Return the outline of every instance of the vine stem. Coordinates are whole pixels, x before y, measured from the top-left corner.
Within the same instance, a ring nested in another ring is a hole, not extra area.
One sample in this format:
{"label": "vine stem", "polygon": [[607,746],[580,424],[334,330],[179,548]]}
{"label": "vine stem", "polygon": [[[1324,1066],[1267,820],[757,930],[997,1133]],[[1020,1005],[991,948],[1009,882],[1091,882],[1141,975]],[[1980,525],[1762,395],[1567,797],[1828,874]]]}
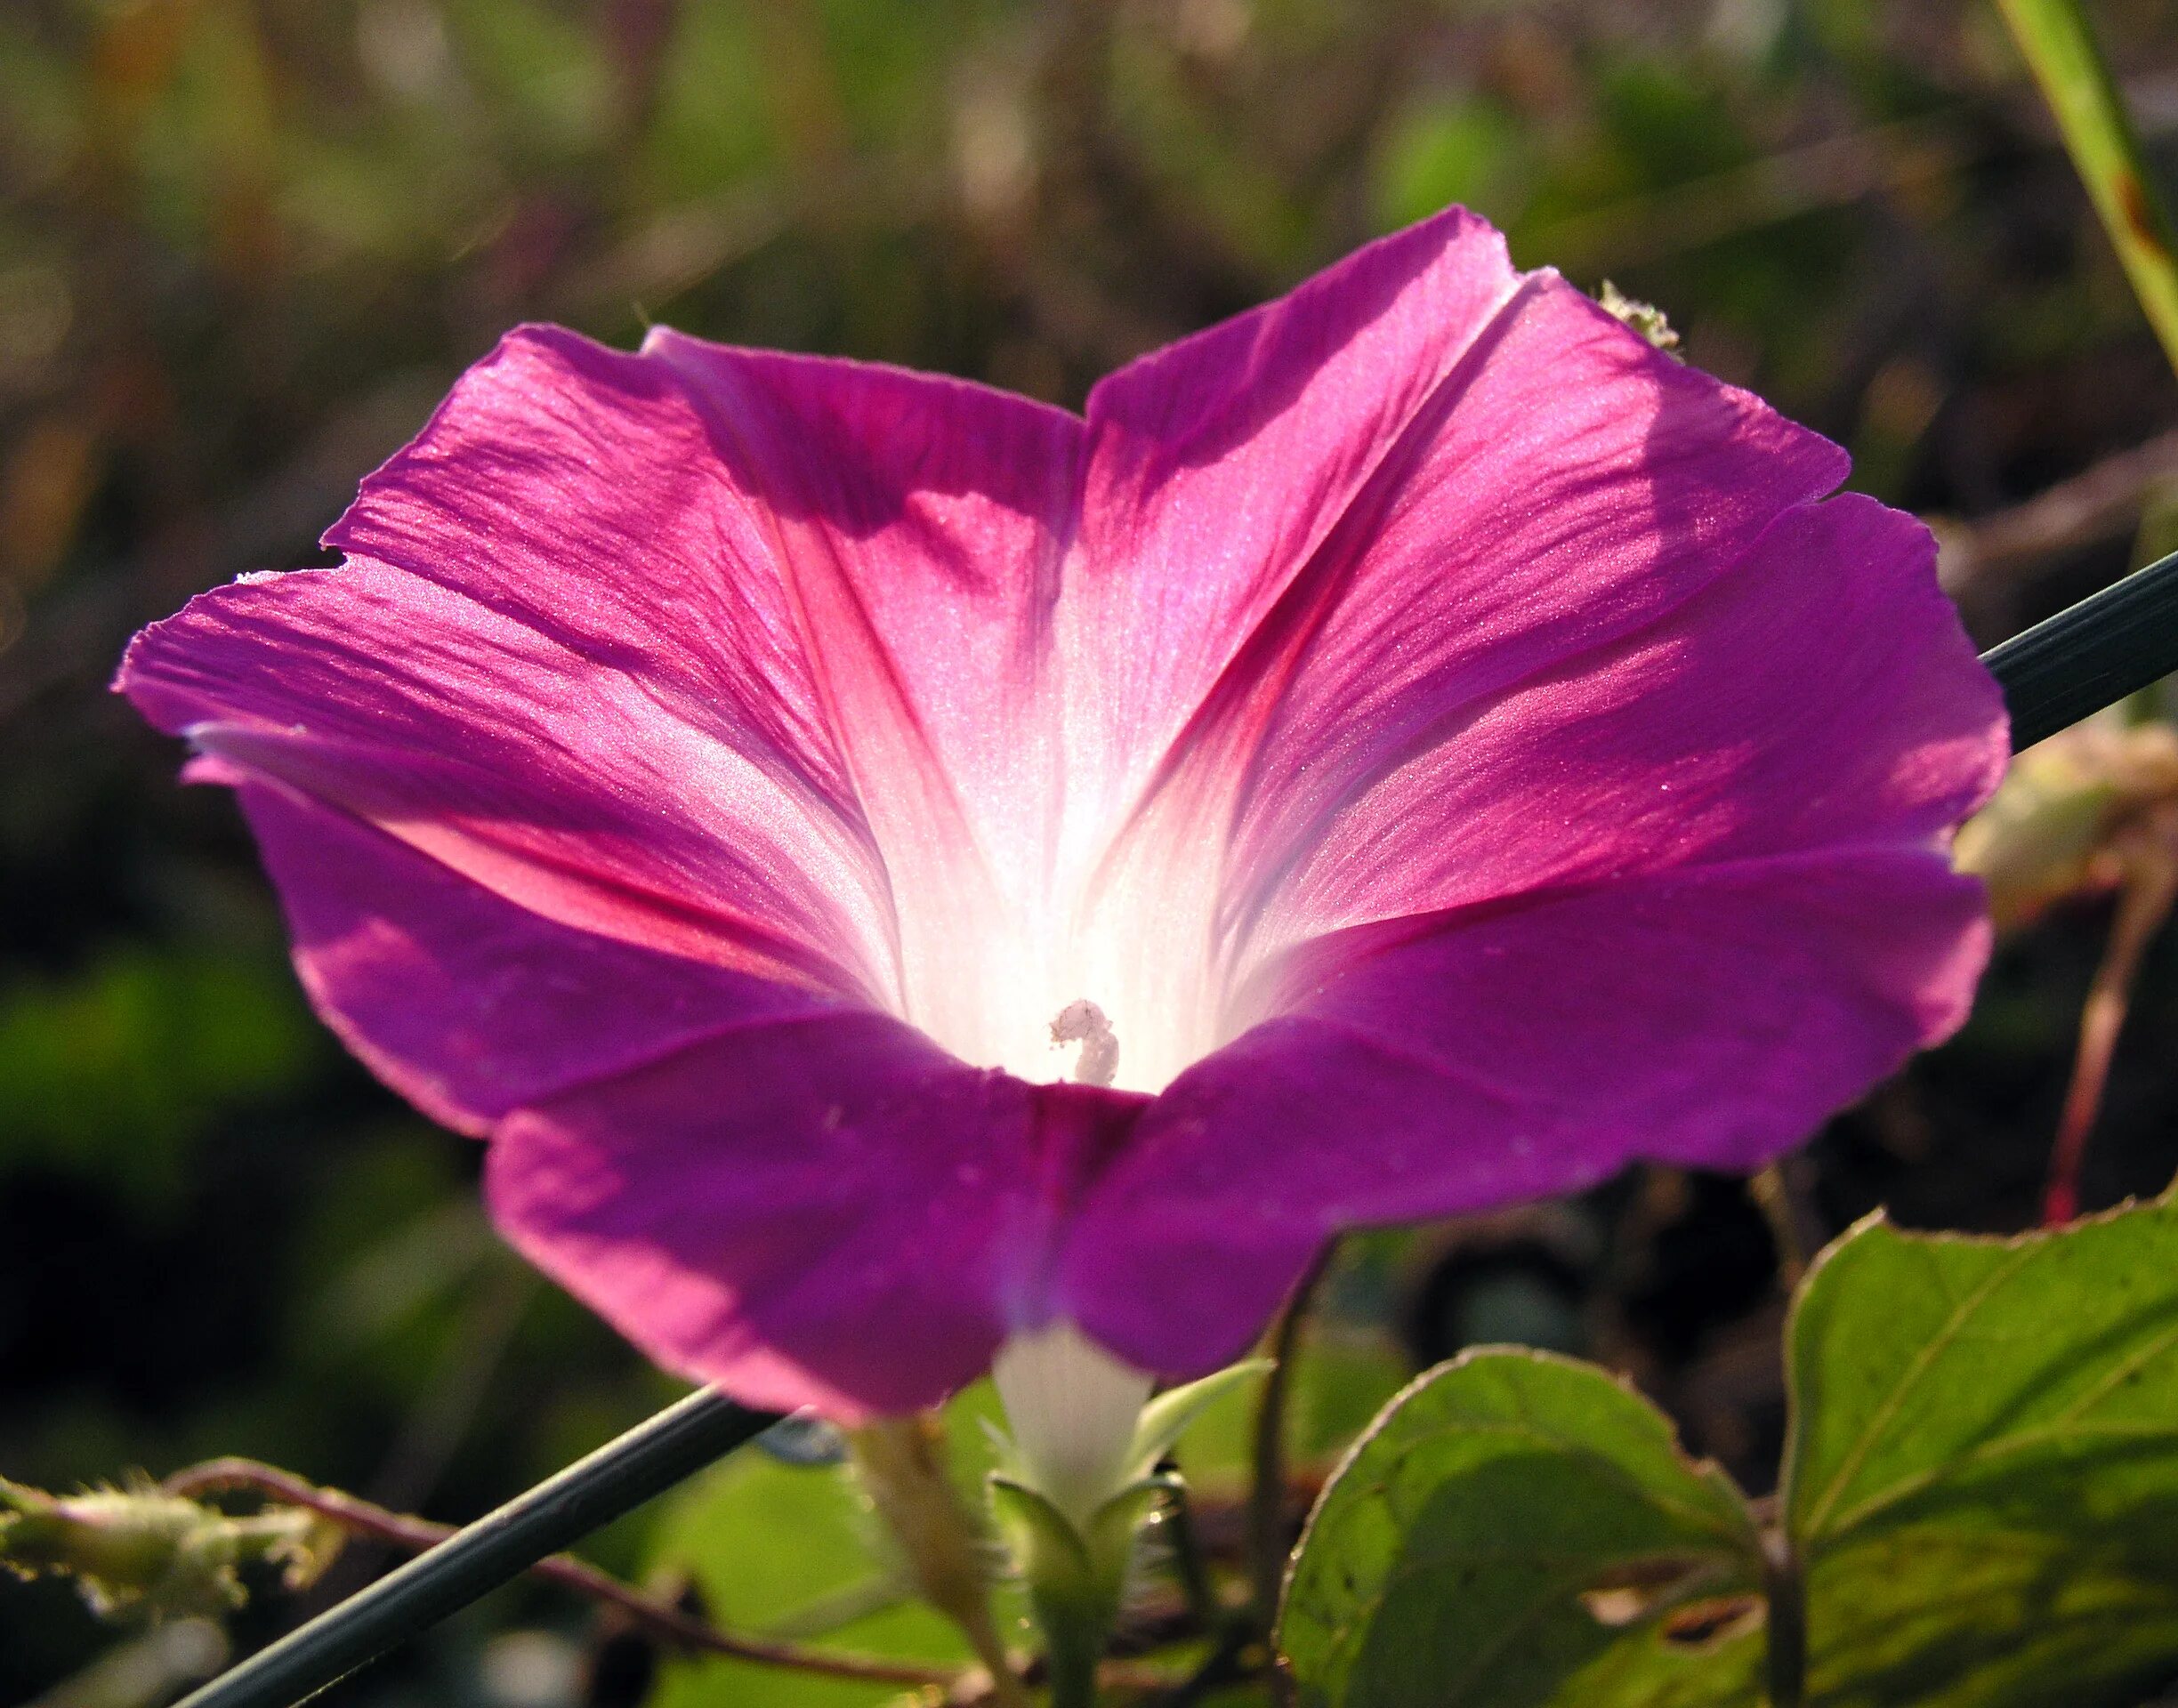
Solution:
{"label": "vine stem", "polygon": [[2079,1210],[2079,1175],[2088,1138],[2099,1116],[2116,1046],[2128,1015],[2132,994],[2147,947],[2178,904],[2178,818],[2166,809],[2142,827],[2126,863],[2126,870],[2106,946],[2083,1010],[2073,1072],[2060,1119],[2044,1196],[2043,1225],[2060,1226],[2075,1219]]}
{"label": "vine stem", "polygon": [[[673,1646],[756,1664],[785,1667],[865,1682],[951,1688],[960,1680],[957,1672],[728,1633],[569,1555],[560,1554],[539,1559],[528,1568],[528,1575],[560,1585],[620,1614],[633,1626]],[[166,1493],[191,1499],[224,1492],[249,1491],[276,1503],[310,1511],[353,1533],[418,1553],[456,1535],[455,1527],[394,1511],[343,1491],[317,1486],[289,1471],[245,1457],[222,1457],[178,1471],[161,1485]]]}

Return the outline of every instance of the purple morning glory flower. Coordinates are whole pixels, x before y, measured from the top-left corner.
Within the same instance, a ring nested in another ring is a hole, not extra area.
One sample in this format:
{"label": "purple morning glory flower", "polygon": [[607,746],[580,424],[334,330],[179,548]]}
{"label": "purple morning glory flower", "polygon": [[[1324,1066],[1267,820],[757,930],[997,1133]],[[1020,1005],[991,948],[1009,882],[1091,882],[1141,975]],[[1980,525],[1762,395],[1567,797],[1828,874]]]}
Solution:
{"label": "purple morning glory flower", "polygon": [[1935,583],[1925,530],[1840,484],[1845,455],[1745,394],[1668,360],[1550,272],[1516,273],[1489,227],[1456,211],[1373,245],[1282,299],[1134,363],[1099,385],[1081,416],[946,378],[653,334],[631,356],[549,327],[519,330],[475,368],[327,536],[341,567],[245,578],[137,638],[119,687],[197,753],[190,774],[236,788],[285,901],[302,978],[326,1019],[383,1079],[438,1120],[489,1140],[488,1199],[508,1237],[665,1365],[753,1402],[857,1416],[924,1405],[988,1368],[1002,1342],[1064,1325],[1137,1370],[1182,1376],[1238,1355],[1328,1232],[1579,1188],[1638,1157],[1732,1169],[1758,1165],[1962,1019],[1988,945],[1980,889],[1950,869],[1949,834],[1998,778],[2006,746],[2000,700]]}

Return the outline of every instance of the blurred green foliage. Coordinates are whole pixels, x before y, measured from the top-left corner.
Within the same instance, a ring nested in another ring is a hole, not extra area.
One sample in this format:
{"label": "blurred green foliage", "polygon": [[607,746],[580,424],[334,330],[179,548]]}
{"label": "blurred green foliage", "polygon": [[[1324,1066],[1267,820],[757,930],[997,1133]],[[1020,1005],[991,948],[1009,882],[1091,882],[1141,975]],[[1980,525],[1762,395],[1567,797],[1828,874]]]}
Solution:
{"label": "blurred green foliage", "polygon": [[[1375,233],[1460,198],[1506,227],[1518,260],[1658,303],[1698,365],[1757,389],[1855,452],[1856,484],[1946,521],[1946,577],[1988,640],[2115,574],[2174,455],[2080,520],[2049,527],[2015,506],[2170,427],[2174,387],[1995,11],[1966,0],[13,0],[0,10],[0,1469],[48,1486],[234,1450],[449,1519],[477,1512],[642,1414],[670,1386],[500,1250],[473,1206],[474,1150],[402,1111],[315,1028],[284,964],[278,917],[228,801],[173,783],[177,756],[103,691],[128,632],[237,572],[306,562],[361,474],[416,429],[452,377],[514,321],[551,318],[625,344],[657,319],[709,336],[940,367],[1069,403],[1113,365],[1273,293]],[[1705,1447],[1759,1468],[1781,1418],[1767,1238],[1732,1187],[1660,1178],[1623,1183],[1575,1216],[1379,1241],[1335,1285],[1343,1374],[1303,1390],[1309,1459],[1355,1430],[1409,1363],[1506,1316],[1637,1372]],[[2061,907],[2005,951],[1969,1035],[1825,1136],[1820,1179],[1834,1222],[1887,1198],[1909,1220],[2003,1228],[2029,1216],[2101,919]],[[504,1708],[639,1700],[647,1677],[564,1599],[518,1589],[345,1690],[350,1701],[464,1700]],[[2159,1187],[2178,1160],[2178,1074],[2150,1047],[2121,1056],[2087,1179],[2093,1198]],[[2178,6],[2109,0],[2096,16],[2153,165],[2167,173],[2178,132]],[[107,1640],[63,1592],[0,1591],[0,1702],[45,1688]],[[640,1515],[593,1544],[615,1566],[671,1565],[692,1520]],[[2154,960],[2134,1011],[2145,1039],[2178,1026],[2178,963]],[[776,1543],[749,1519],[705,1545],[754,1559]],[[270,1600],[236,1635],[254,1641],[295,1609]]]}
{"label": "blurred green foliage", "polygon": [[132,945],[93,962],[73,979],[30,979],[0,995],[0,1104],[10,1115],[0,1132],[0,1169],[38,1167],[77,1174],[112,1186],[146,1212],[172,1211],[185,1187],[192,1144],[224,1111],[292,1090],[308,1078],[321,1042],[293,985],[274,964],[193,952],[163,955]]}

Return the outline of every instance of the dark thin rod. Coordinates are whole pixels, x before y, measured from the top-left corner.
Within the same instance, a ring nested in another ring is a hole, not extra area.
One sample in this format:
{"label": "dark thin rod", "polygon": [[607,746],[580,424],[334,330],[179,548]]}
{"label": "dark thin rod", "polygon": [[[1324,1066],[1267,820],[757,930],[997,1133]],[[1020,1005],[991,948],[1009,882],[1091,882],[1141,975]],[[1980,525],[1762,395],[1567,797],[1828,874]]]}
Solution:
{"label": "dark thin rod", "polygon": [[266,1648],[186,1698],[179,1708],[292,1708],[403,1640],[443,1620],[588,1533],[632,1510],[749,1440],[776,1420],[704,1390],[665,1410]]}
{"label": "dark thin rod", "polygon": [[1987,652],[1981,660],[1999,681],[2010,711],[2013,751],[2023,749],[2178,670],[2178,554],[2174,552]]}

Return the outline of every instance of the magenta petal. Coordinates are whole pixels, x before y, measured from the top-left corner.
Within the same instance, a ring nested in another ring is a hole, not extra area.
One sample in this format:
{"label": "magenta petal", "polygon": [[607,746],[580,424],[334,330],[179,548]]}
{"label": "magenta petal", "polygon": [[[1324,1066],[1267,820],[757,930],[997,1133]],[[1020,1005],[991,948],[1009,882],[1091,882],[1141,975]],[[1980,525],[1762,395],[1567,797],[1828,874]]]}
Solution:
{"label": "magenta petal", "polygon": [[439,1120],[492,1136],[490,1205],[508,1237],[666,1366],[764,1406],[818,1406],[835,1417],[929,1404],[980,1371],[1004,1333],[1047,1316],[1058,1232],[1080,1193],[1120,1145],[1146,1100],[1073,1085],[1038,1087],[964,1066],[899,1022],[781,986],[554,924],[440,866],[392,838],[276,786],[253,782],[240,795],[286,904],[300,974],[320,1013],[381,1076]]}
{"label": "magenta petal", "polygon": [[1037,1086],[964,1066],[896,1020],[865,1014],[757,1022],[516,1115],[499,1128],[489,1155],[488,1193],[495,1221],[528,1257],[605,1316],[662,1366],[763,1406],[815,1406],[840,1422],[932,1405],[985,1370],[1003,1337],[1048,1317],[1053,1236],[1084,1183],[1120,1144],[1146,1100],[1076,1085]]}
{"label": "magenta petal", "polygon": [[327,541],[350,554],[341,568],[256,579],[206,594],[132,647],[119,682],[149,716],[240,775],[274,778],[378,826],[491,890],[562,923],[908,1013],[958,1046],[1049,1017],[1017,1018],[962,964],[968,938],[1040,906],[1049,881],[1042,839],[1064,784],[1044,671],[1049,613],[1077,490],[1080,422],[1062,412],[956,382],[867,365],[729,350],[661,333],[632,357],[548,328],[517,332],[464,377],[418,439],[374,476]]}
{"label": "magenta petal", "polygon": [[1259,869],[1246,903],[1256,953],[1355,923],[1671,867],[1832,846],[1935,846],[1995,788],[2009,756],[2002,701],[1934,577],[1934,542],[1918,521],[1850,494],[1782,514],[1726,575],[1631,634],[1579,652],[1456,714],[1431,732],[1436,743],[1380,777],[1363,772],[1328,814],[1319,840],[1289,866]]}
{"label": "magenta petal", "polygon": [[1100,1180],[1071,1232],[1059,1287],[1062,1306],[1121,1355],[1159,1371],[1202,1370],[1239,1353],[1326,1235],[1343,1228],[1444,1214],[1579,1188],[1635,1158],[1738,1170],[1758,1165],[1964,1019],[1989,940],[1980,888],[1933,852],[1844,850],[1688,870],[1372,928],[1296,950],[1290,985],[1314,993],[1183,1075],[1145,1115],[1129,1153]]}
{"label": "magenta petal", "polygon": [[713,453],[738,488],[760,502],[762,528],[825,696],[825,710],[897,875],[914,884],[956,822],[1003,882],[1038,868],[1037,840],[1057,800],[1056,729],[1041,693],[1050,617],[1077,504],[1082,423],[1066,412],[963,382],[880,366],[718,346],[659,328],[646,340],[644,359],[675,374],[711,428]]}
{"label": "magenta petal", "polygon": [[1104,380],[1092,393],[1081,538],[1058,618],[1069,674],[1069,725],[1084,771],[1107,809],[1122,808],[1257,627],[1519,285],[1501,237],[1480,218],[1457,209],[1371,245],[1277,300],[1150,355]]}
{"label": "magenta petal", "polygon": [[1033,641],[1072,522],[1082,423],[1064,412],[956,380],[851,361],[728,348],[657,329],[637,356],[610,350],[554,327],[522,328],[465,376],[416,442],[371,477],[326,544],[459,590],[594,662],[700,701],[722,700],[834,794],[915,788],[970,804],[986,774],[1023,769],[1007,728],[1036,658]]}
{"label": "magenta petal", "polygon": [[[1742,393],[1662,356],[1552,274],[1522,281],[1416,408],[1176,743],[1138,835],[1182,842],[1212,824],[1230,838],[1219,928],[1222,951],[1234,955],[1281,875],[1311,851],[1353,799],[1399,767],[1444,741],[1461,720],[1533,678],[1652,623],[1737,566],[1779,515],[1832,489],[1847,471],[1843,453]],[[1379,898],[1382,912],[1424,911],[1432,905],[1426,891],[1394,888]]]}
{"label": "magenta petal", "polygon": [[563,926],[490,892],[382,832],[278,786],[246,781],[238,793],[283,901],[299,975],[320,1015],[380,1076],[436,1119],[474,1134],[518,1107],[641,1065],[731,1026],[809,1019],[843,1011],[840,1003],[802,990]]}
{"label": "magenta petal", "polygon": [[891,985],[883,871],[854,801],[829,777],[821,739],[793,745],[730,697],[706,695],[420,577],[367,560],[262,578],[214,591],[138,637],[125,658],[119,684],[150,718],[213,758],[217,780],[259,777],[329,802],[543,916],[629,942],[843,993],[883,992]]}

